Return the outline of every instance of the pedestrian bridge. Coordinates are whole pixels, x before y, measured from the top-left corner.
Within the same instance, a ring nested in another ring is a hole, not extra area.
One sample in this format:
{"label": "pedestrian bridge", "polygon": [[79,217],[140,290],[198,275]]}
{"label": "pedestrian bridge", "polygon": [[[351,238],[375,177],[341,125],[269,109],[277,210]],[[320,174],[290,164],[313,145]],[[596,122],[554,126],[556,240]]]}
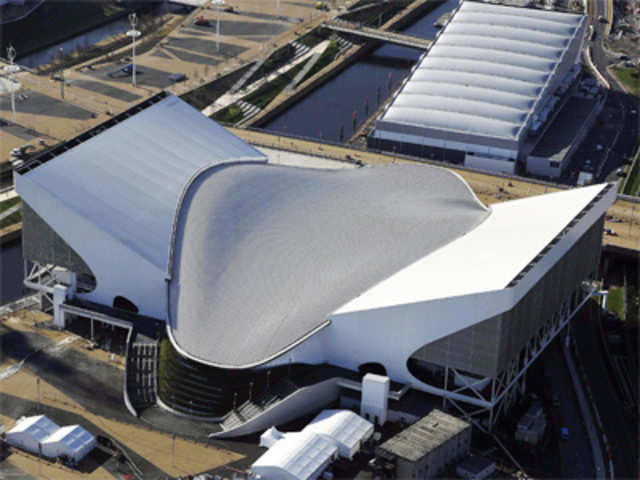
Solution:
{"label": "pedestrian bridge", "polygon": [[354,23],[341,20],[334,20],[323,22],[321,26],[327,29],[364,38],[385,42],[422,50],[428,50],[432,44],[431,40],[384,30],[364,26]]}

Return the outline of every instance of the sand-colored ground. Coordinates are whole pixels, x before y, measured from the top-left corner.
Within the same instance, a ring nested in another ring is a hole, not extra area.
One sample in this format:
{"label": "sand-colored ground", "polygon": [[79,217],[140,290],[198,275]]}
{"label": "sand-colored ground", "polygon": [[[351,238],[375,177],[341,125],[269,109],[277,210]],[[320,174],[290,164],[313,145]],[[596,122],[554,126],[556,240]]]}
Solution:
{"label": "sand-colored ground", "polygon": [[[142,427],[105,418],[87,411],[79,404],[41,378],[40,385],[40,401],[44,404],[80,415],[106,432],[117,441],[130,448],[168,474],[174,476],[193,474],[231,463],[244,457],[241,454],[196,443],[177,437],[175,443],[175,465],[172,465],[172,440],[170,435],[158,432]],[[25,368],[14,375],[0,382],[0,392],[7,393],[27,400],[36,401],[38,396],[37,390],[36,377]]]}
{"label": "sand-colored ground", "polygon": [[[164,31],[168,34],[150,50],[136,56],[139,69],[147,72],[138,76],[138,86],[133,86],[130,81],[110,77],[106,74],[125,65],[129,60],[107,63],[98,63],[92,71],[87,66],[100,60],[94,59],[66,70],[64,76],[66,80],[62,99],[61,82],[44,75],[21,72],[16,75],[22,85],[19,96],[35,92],[60,101],[64,105],[74,105],[89,113],[88,118],[72,118],[64,113],[62,108],[36,108],[18,108],[17,123],[36,132],[39,136],[32,140],[19,139],[5,131],[0,131],[0,161],[8,161],[10,149],[30,142],[40,148],[36,138],[44,138],[49,145],[74,136],[94,126],[164,88],[180,94],[199,86],[256,58],[263,58],[317,24],[330,13],[315,10],[315,0],[299,0],[295,2],[280,2],[280,18],[276,18],[276,2],[264,2],[252,0],[230,0],[225,3],[240,13],[220,12],[221,29],[220,36],[221,52],[211,48],[215,41],[215,22],[219,13],[212,7],[199,8],[186,17],[167,14]],[[233,31],[225,32],[225,26],[236,24],[269,25],[273,30],[255,36],[250,27],[246,35],[239,35]],[[187,81],[175,84],[163,83],[171,72],[187,74]],[[193,24],[198,15],[210,21],[209,27],[198,27]],[[11,121],[11,110],[0,110],[0,119]],[[155,81],[149,84],[150,71],[158,71]],[[338,7],[352,2],[338,1],[330,3]],[[109,89],[119,89],[125,96],[111,93]],[[17,98],[17,105],[33,100]],[[113,53],[130,51],[130,47],[124,47]]]}
{"label": "sand-colored ground", "polygon": [[[48,328],[36,328],[35,324],[43,322],[52,322],[52,316],[42,312],[27,310],[21,310],[3,319],[2,322],[10,328],[16,330],[33,332],[47,337],[55,342],[59,342],[71,336],[68,331],[59,330]],[[102,362],[107,363],[124,371],[125,364],[125,360],[123,356],[110,353],[104,350],[97,348],[90,350],[87,347],[90,342],[82,337],[77,337],[65,346],[72,348],[90,357]]]}

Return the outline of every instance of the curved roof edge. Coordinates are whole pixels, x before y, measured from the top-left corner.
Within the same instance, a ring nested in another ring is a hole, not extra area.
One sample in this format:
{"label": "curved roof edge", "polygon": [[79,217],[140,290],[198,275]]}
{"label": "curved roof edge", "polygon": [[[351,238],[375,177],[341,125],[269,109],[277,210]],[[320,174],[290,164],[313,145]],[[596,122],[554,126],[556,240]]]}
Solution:
{"label": "curved roof edge", "polygon": [[[240,370],[254,368],[268,363],[276,359],[290,351],[320,331],[329,326],[331,319],[327,318],[325,322],[303,336],[280,351],[271,355],[268,357],[259,361],[242,365],[220,364],[194,355],[189,353],[180,346],[174,337],[172,332],[170,318],[167,323],[167,329],[168,337],[174,348],[183,356],[191,360],[210,366],[223,369],[234,370]],[[170,307],[168,315],[170,317]],[[166,291],[169,292],[169,287]]]}
{"label": "curved roof edge", "polygon": [[189,190],[197,178],[201,175],[217,167],[225,167],[250,163],[259,163],[264,164],[268,163],[267,157],[240,157],[231,162],[223,163],[213,162],[203,166],[194,172],[185,183],[179,197],[173,214],[172,223],[172,227],[170,235],[167,270],[166,280],[170,281],[172,276],[174,259],[175,243],[177,227],[184,200]]}

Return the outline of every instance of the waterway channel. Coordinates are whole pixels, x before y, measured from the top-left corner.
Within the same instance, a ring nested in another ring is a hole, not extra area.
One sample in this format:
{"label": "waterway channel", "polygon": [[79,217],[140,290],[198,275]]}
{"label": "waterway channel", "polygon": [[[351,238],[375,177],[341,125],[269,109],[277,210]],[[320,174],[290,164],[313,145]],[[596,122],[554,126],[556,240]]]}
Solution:
{"label": "waterway channel", "polygon": [[22,250],[22,245],[20,240],[16,240],[5,245],[0,246],[0,306],[23,296],[29,292],[23,285],[24,272]]}
{"label": "waterway channel", "polygon": [[[316,89],[265,125],[264,129],[272,132],[328,140],[337,142],[341,141],[341,129],[344,128],[344,141],[348,140],[354,132],[353,125],[354,111],[358,126],[378,109],[378,91],[380,102],[384,102],[390,94],[407,76],[420,55],[419,50],[393,45],[384,45],[346,69]],[[402,31],[406,34],[433,40],[438,29],[432,25],[443,14],[452,10],[458,5],[458,0],[449,0]]]}
{"label": "waterway channel", "polygon": [[[119,19],[68,39],[51,46],[17,59],[18,64],[31,68],[36,68],[40,66],[51,62],[57,58],[61,48],[65,55],[74,52],[80,48],[88,47],[96,44],[104,40],[123,33],[131,28],[128,18],[126,16]],[[180,5],[168,4],[153,10],[159,12],[165,11],[170,12],[184,11],[184,7]]]}

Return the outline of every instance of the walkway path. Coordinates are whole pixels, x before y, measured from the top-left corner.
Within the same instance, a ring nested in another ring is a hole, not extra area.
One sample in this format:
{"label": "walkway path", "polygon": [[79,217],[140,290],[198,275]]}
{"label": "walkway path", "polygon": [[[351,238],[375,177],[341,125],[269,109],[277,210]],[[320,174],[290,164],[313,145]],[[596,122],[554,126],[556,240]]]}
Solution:
{"label": "walkway path", "polygon": [[329,42],[323,41],[307,52],[293,61],[275,71],[269,75],[253,83],[244,89],[234,93],[227,93],[218,98],[214,103],[202,110],[202,113],[207,116],[211,116],[218,111],[236,102],[252,92],[256,90],[266,83],[268,83],[297,65],[305,61],[317,53],[322,53],[326,48]]}

